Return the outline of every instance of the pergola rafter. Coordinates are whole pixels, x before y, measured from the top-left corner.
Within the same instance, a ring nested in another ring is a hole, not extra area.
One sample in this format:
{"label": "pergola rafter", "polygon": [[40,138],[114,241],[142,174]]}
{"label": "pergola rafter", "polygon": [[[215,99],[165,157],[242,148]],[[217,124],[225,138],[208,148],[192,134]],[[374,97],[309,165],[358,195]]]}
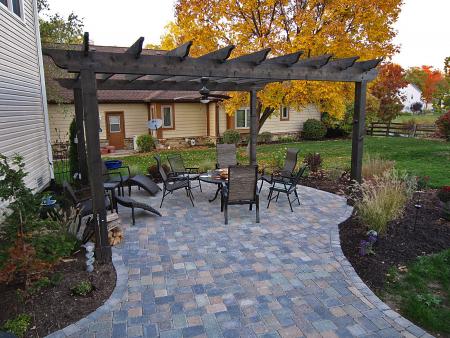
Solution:
{"label": "pergola rafter", "polygon": [[[212,91],[247,91],[250,95],[250,162],[256,165],[256,142],[258,130],[258,117],[256,113],[257,92],[268,83],[298,80],[316,81],[355,82],[355,105],[352,147],[352,179],[361,180],[362,149],[364,130],[366,84],[377,76],[376,67],[382,59],[376,59],[358,62],[359,56],[333,59],[331,54],[302,58],[303,51],[268,58],[271,49],[265,49],[230,59],[231,53],[236,46],[231,45],[198,57],[190,57],[191,41],[169,51],[151,55],[143,52],[143,37],[139,39],[123,53],[90,50],[89,43],[89,35],[85,32],[83,50],[69,50],[50,48],[44,48],[43,53],[51,57],[57,66],[78,75],[74,78],[57,79],[61,86],[74,90],[78,135],[82,135],[85,129],[88,171],[81,174],[89,177],[94,203],[94,214],[97,224],[96,233],[98,254],[106,260],[112,255],[107,242],[106,222],[102,176],[102,165],[99,144],[98,124],[99,114],[98,109],[97,90],[172,90],[199,91],[207,78],[207,88]],[[85,125],[79,125],[83,120]]]}

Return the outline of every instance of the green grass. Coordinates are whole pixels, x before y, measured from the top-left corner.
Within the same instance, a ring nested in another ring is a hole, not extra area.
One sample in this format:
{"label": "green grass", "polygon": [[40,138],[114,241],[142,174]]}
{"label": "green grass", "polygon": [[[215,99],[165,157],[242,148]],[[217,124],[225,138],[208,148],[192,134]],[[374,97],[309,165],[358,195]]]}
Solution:
{"label": "green grass", "polygon": [[404,114],[400,115],[391,122],[402,123],[404,123],[408,122],[412,120],[415,120],[417,124],[434,124],[437,119],[442,115],[440,114],[432,113],[429,113],[421,115]]}
{"label": "green grass", "polygon": [[450,250],[446,250],[434,255],[421,257],[409,265],[406,273],[400,274],[393,269],[390,274],[391,284],[385,291],[385,296],[392,300],[400,307],[401,313],[415,323],[432,332],[441,334],[443,336],[449,336],[450,330]]}
{"label": "green grass", "polygon": [[[443,185],[450,185],[450,143],[446,142],[409,138],[384,137],[366,137],[364,142],[365,146],[365,153],[387,159],[394,160],[398,169],[406,170],[411,173],[418,176],[429,176],[431,187],[439,187]],[[300,149],[300,161],[309,152],[319,152],[323,159],[325,168],[350,168],[351,150],[351,140],[340,139],[338,140],[314,141],[303,141],[294,143],[284,144],[260,145],[257,150],[258,162],[260,166],[269,166],[275,162],[283,164],[286,147],[295,147]],[[196,166],[207,161],[215,164],[215,148],[199,149],[189,149],[165,150],[159,152],[163,158],[170,153],[181,153],[187,166]],[[154,152],[123,157],[124,164],[136,166],[142,173],[146,172],[149,165],[156,164],[153,158]],[[247,163],[246,148],[239,148],[238,158],[240,163]]]}

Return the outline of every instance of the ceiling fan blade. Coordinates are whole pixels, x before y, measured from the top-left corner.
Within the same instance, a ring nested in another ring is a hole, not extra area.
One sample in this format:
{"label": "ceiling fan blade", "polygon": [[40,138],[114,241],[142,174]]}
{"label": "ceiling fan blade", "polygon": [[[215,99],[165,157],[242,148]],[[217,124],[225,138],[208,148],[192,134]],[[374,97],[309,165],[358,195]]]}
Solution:
{"label": "ceiling fan blade", "polygon": [[190,99],[196,100],[200,98],[199,96],[182,96],[174,98],[174,100]]}
{"label": "ceiling fan blade", "polygon": [[219,94],[208,94],[209,97],[212,97],[224,99],[230,99],[231,97],[227,95]]}

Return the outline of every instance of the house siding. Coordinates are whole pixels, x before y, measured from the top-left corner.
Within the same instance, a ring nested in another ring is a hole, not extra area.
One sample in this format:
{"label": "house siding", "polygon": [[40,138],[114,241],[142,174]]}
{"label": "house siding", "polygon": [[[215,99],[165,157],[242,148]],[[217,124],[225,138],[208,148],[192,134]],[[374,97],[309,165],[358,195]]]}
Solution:
{"label": "house siding", "polygon": [[52,176],[50,164],[52,160],[49,148],[46,110],[45,85],[43,81],[42,61],[39,47],[40,41],[36,18],[37,12],[35,0],[23,0],[23,10],[24,16],[22,20],[3,6],[0,5],[0,123],[0,153],[9,157],[16,153],[24,157],[25,169],[28,173],[25,181],[28,187],[38,190],[43,189],[50,181]]}
{"label": "house siding", "polygon": [[[132,139],[135,135],[148,134],[148,129],[147,125],[148,117],[148,108],[146,103],[124,103],[122,104],[99,104],[100,126],[102,130],[100,134],[100,140],[107,140],[106,131],[106,125],[105,112],[124,112],[125,128],[125,138]],[[51,130],[51,138],[52,142],[56,142],[60,141],[64,142],[68,141],[69,126],[74,116],[74,104],[63,104],[59,105],[55,104],[49,104],[49,115]]]}
{"label": "house siding", "polygon": [[319,111],[315,105],[310,104],[298,111],[290,110],[289,115],[289,120],[280,120],[280,114],[273,115],[266,120],[260,132],[268,131],[272,133],[291,133],[298,132],[303,130],[303,123],[308,119],[316,119],[320,120],[321,115]]}
{"label": "house siding", "polygon": [[163,129],[163,138],[203,137],[207,135],[207,122],[206,113],[207,105],[199,103],[174,103],[175,129]]}

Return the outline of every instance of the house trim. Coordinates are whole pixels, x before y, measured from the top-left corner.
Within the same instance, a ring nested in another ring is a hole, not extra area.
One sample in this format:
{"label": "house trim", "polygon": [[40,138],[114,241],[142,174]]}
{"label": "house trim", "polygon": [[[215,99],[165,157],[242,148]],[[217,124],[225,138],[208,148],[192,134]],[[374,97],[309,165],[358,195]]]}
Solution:
{"label": "house trim", "polygon": [[175,105],[172,103],[162,103],[164,104],[160,104],[160,110],[159,108],[161,119],[163,119],[163,108],[166,107],[170,107],[171,109],[171,124],[173,124],[169,127],[162,126],[161,129],[166,130],[174,130],[176,129],[175,122]]}

